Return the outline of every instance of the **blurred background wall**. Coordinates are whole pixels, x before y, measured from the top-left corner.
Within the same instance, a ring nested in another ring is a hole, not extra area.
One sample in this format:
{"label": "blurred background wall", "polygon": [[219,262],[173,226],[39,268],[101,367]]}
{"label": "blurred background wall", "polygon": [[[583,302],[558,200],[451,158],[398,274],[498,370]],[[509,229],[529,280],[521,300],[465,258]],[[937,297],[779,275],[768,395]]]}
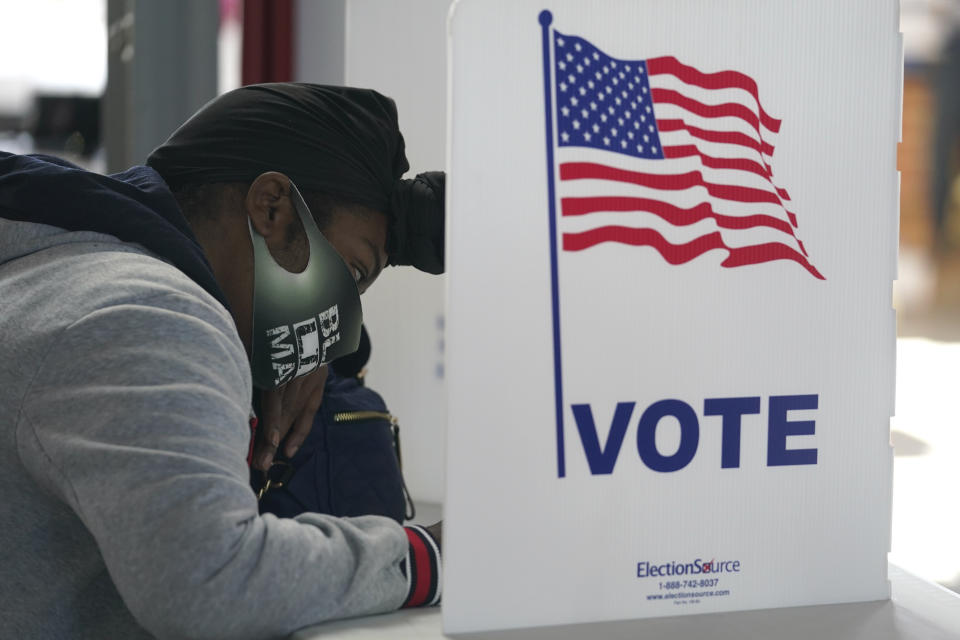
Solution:
{"label": "blurred background wall", "polygon": [[[445,457],[446,395],[443,366],[445,276],[432,276],[407,268],[388,269],[364,297],[365,316],[374,346],[370,367],[370,384],[381,391],[401,421],[406,458],[405,473],[412,494],[419,499],[440,502],[445,491]],[[446,17],[451,0],[417,0],[413,2],[390,2],[378,0],[347,0],[345,15],[345,82],[349,85],[375,88],[396,99],[411,168],[410,177],[420,172],[446,169]]]}
{"label": "blurred background wall", "polygon": [[955,0],[901,0],[901,28],[904,34],[905,64],[903,102],[903,128],[899,159],[901,174],[901,276],[896,299],[899,312],[900,334],[959,339],[958,323],[960,304],[960,185],[957,181],[958,171],[957,154],[960,129],[960,3]]}
{"label": "blurred background wall", "polygon": [[[0,0],[0,149],[22,152],[41,151],[63,156],[97,171],[114,171],[139,162],[209,98],[245,83],[292,80],[372,87],[396,99],[412,167],[410,174],[445,167],[446,123],[446,16],[451,0],[28,0]],[[894,284],[893,300],[899,315],[897,414],[891,436],[896,451],[892,559],[925,577],[960,589],[960,517],[949,498],[960,458],[960,424],[951,401],[960,383],[960,182],[958,178],[958,132],[960,128],[960,0],[901,0],[901,24],[905,45],[903,132],[899,156],[901,175],[900,279]],[[373,345],[369,380],[401,420],[406,478],[414,498],[439,502],[443,499],[446,411],[443,372],[443,277],[431,277],[406,269],[390,269],[363,299]]]}
{"label": "blurred background wall", "polygon": [[221,10],[216,2],[183,0],[107,0],[106,16],[108,28],[107,83],[102,102],[106,168],[108,172],[117,172],[135,164],[142,164],[150,152],[202,105],[217,95],[218,64],[217,45]]}
{"label": "blurred background wall", "polygon": [[[446,18],[451,0],[415,0],[407,3],[376,0],[301,0],[296,4],[294,81],[343,84],[376,89],[396,100],[410,164],[409,178],[424,171],[445,169],[446,127]],[[408,268],[387,269],[364,297],[364,317],[373,346],[368,376],[369,385],[382,393],[392,412],[399,417],[404,456],[404,475],[414,498],[439,503],[444,496],[446,399],[443,376],[444,276],[430,276]]]}

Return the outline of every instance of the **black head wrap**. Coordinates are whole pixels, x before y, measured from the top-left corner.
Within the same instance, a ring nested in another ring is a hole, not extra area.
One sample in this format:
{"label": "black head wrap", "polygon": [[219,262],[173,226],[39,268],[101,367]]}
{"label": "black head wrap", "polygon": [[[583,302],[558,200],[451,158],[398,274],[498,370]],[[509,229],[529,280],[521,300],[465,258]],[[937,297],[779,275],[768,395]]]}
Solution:
{"label": "black head wrap", "polygon": [[391,264],[410,264],[434,273],[443,272],[443,176],[439,178],[440,196],[416,187],[416,180],[398,180],[409,168],[394,101],[373,90],[295,83],[271,83],[244,87],[217,97],[202,108],[148,156],[147,164],[158,172],[173,190],[192,184],[227,182],[249,182],[265,171],[279,171],[287,175],[302,191],[316,191],[384,212],[391,218],[388,248]]}
{"label": "black head wrap", "polygon": [[390,256],[390,264],[401,265],[411,265],[422,271],[434,274],[443,273],[444,269],[445,176],[444,172],[425,172],[417,175],[415,179],[399,181],[393,193],[391,204],[391,229],[387,249]]}

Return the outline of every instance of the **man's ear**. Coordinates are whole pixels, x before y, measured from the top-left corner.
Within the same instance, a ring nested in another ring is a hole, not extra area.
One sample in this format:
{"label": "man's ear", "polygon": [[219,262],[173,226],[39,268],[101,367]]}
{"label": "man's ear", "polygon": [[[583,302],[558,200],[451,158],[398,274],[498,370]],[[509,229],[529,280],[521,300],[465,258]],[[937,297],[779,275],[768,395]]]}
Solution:
{"label": "man's ear", "polygon": [[309,258],[309,245],[292,197],[292,183],[286,175],[276,172],[267,172],[258,176],[249,187],[245,200],[245,208],[254,230],[264,238],[268,249],[278,265],[292,273],[298,273],[306,268]]}
{"label": "man's ear", "polygon": [[283,249],[288,227],[296,218],[296,214],[291,196],[291,181],[285,174],[270,171],[260,174],[249,187],[245,199],[245,209],[253,227],[264,238],[272,251]]}

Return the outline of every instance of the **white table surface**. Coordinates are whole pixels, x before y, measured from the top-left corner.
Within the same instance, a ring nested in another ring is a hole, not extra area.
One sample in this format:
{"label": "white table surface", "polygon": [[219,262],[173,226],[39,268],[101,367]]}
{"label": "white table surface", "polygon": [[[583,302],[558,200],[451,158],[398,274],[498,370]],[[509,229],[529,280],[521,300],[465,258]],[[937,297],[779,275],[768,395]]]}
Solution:
{"label": "white table surface", "polygon": [[[893,597],[888,601],[803,607],[586,624],[458,635],[450,637],[481,640],[581,640],[586,639],[701,640],[951,640],[960,639],[960,595],[890,564],[889,573]],[[443,638],[440,607],[399,611],[389,614],[333,622],[304,629],[291,636],[291,640],[426,640]]]}

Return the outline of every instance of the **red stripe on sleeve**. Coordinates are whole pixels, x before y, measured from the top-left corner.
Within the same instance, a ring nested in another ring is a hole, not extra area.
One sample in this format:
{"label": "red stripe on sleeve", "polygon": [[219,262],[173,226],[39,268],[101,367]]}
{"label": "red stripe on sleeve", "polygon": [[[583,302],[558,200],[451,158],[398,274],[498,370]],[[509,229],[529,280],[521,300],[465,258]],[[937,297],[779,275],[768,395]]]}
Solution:
{"label": "red stripe on sleeve", "polygon": [[252,459],[254,450],[256,431],[258,424],[258,418],[255,416],[251,416],[249,422],[251,432],[248,450],[247,462],[248,466],[252,465]]}
{"label": "red stripe on sleeve", "polygon": [[417,607],[426,604],[433,577],[431,573],[430,553],[425,542],[416,531],[410,528],[405,529],[411,549],[410,562],[415,566],[408,569],[413,577],[413,583],[412,592],[402,607]]}

